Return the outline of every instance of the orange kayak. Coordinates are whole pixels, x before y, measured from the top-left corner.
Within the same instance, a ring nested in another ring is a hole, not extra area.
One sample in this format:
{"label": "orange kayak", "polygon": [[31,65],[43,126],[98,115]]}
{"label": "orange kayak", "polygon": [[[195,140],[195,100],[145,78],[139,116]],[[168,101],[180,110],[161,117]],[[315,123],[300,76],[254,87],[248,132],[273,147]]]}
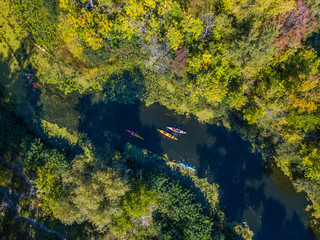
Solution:
{"label": "orange kayak", "polygon": [[136,133],[130,130],[126,129],[125,130],[133,136],[141,139],[144,140],[143,138]]}

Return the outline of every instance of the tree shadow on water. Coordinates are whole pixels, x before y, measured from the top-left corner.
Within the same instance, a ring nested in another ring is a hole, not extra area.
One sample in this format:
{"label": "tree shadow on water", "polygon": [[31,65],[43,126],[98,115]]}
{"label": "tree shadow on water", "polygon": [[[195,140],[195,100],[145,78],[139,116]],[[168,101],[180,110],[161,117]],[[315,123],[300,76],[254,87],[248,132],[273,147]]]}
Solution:
{"label": "tree shadow on water", "polygon": [[[198,145],[197,149],[199,157],[200,168],[199,169],[199,175],[203,176],[207,175],[211,176],[213,181],[219,184],[220,188],[221,199],[222,205],[226,207],[229,214],[237,220],[242,218],[243,212],[246,207],[246,202],[249,195],[256,196],[257,194],[261,195],[262,194],[256,191],[260,188],[254,185],[255,182],[260,182],[263,175],[264,164],[262,159],[251,153],[251,147],[249,143],[242,140],[239,135],[229,131],[225,128],[208,125],[208,133],[216,138],[216,142],[212,146],[202,145]],[[209,173],[203,171],[209,167],[210,171]]]}
{"label": "tree shadow on water", "polygon": [[[17,49],[12,48],[10,41],[4,40],[5,46],[7,50],[7,56],[4,56],[1,52],[0,57],[0,73],[1,81],[3,84],[11,94],[15,95],[18,100],[16,104],[22,104],[24,112],[29,110],[33,111],[39,115],[42,109],[38,104],[37,104],[40,98],[41,92],[40,88],[34,88],[28,80],[24,73],[31,74],[31,77],[37,85],[37,81],[34,78],[36,71],[29,63],[29,67],[24,67],[33,53],[32,50],[35,47],[27,37],[21,40],[21,46]],[[33,107],[26,107],[29,102]]]}
{"label": "tree shadow on water", "polygon": [[138,68],[135,68],[131,70],[127,70],[117,74],[112,74],[105,82],[103,90],[105,101],[116,101],[119,103],[127,103],[134,104],[138,96],[142,98],[145,91],[144,81],[144,76]]}
{"label": "tree shadow on water", "polygon": [[[287,207],[281,202],[272,197],[267,197],[266,192],[270,186],[274,187],[276,186],[268,184],[266,174],[264,161],[260,156],[251,152],[251,146],[249,142],[242,140],[240,136],[223,128],[214,126],[208,126],[208,133],[216,137],[216,141],[212,146],[202,145],[198,146],[199,163],[200,163],[199,176],[210,175],[213,181],[219,185],[219,190],[221,198],[221,205],[226,208],[226,213],[236,221],[245,221],[244,217],[249,217],[252,225],[255,225],[255,235],[254,239],[297,239],[312,239],[308,233],[306,228],[298,215],[294,211],[288,220],[288,214],[285,209]],[[204,171],[209,168],[209,173]],[[250,227],[250,220],[248,222]]]}
{"label": "tree shadow on water", "polygon": [[42,112],[42,105],[39,105],[40,99],[42,92],[40,88],[35,88],[35,87],[30,84],[32,83],[26,82],[25,85],[26,88],[25,89],[28,101],[32,107],[33,110],[36,115],[40,116]]}
{"label": "tree shadow on water", "polygon": [[[105,103],[101,102],[96,103],[92,103],[90,95],[85,95],[79,99],[79,102],[76,107],[77,111],[79,111],[81,118],[78,129],[81,133],[86,133],[89,138],[95,146],[96,148],[103,149],[108,144],[112,146],[116,149],[124,149],[126,143],[129,142],[140,148],[146,148],[157,153],[161,153],[162,151],[160,143],[160,136],[154,134],[157,129],[153,126],[146,126],[141,123],[139,115],[139,103],[131,104],[122,104],[114,102]],[[131,130],[137,133],[144,138],[144,140],[131,136],[125,129]]]}
{"label": "tree shadow on water", "polygon": [[300,218],[295,212],[292,214],[291,218],[288,218],[286,211],[283,205],[277,201],[271,198],[268,199],[263,202],[264,210],[261,217],[262,224],[261,229],[256,235],[255,239],[267,240],[271,239],[276,240],[312,240],[313,238],[309,235],[307,230]]}

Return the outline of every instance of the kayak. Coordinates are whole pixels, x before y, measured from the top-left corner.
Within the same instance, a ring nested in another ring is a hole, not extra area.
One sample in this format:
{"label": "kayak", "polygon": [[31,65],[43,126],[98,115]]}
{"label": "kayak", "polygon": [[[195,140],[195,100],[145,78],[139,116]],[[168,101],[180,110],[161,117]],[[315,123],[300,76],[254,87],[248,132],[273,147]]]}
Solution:
{"label": "kayak", "polygon": [[136,133],[130,130],[126,129],[125,129],[127,132],[133,136],[141,139],[144,140],[143,138]]}
{"label": "kayak", "polygon": [[183,163],[180,163],[178,164],[190,170],[196,171],[196,169],[191,167],[191,166],[188,165]]}
{"label": "kayak", "polygon": [[46,53],[48,53],[48,51],[43,47],[41,45],[35,44],[36,47],[41,50],[45,52]]}
{"label": "kayak", "polygon": [[163,130],[159,129],[157,129],[159,132],[165,136],[174,140],[178,140],[178,138],[177,138],[171,134]]}
{"label": "kayak", "polygon": [[25,73],[26,76],[30,83],[36,88],[37,88],[36,84],[34,82],[31,77],[27,74]]}
{"label": "kayak", "polygon": [[186,134],[188,133],[183,130],[179,128],[178,128],[167,126],[166,128],[176,133],[181,134]]}

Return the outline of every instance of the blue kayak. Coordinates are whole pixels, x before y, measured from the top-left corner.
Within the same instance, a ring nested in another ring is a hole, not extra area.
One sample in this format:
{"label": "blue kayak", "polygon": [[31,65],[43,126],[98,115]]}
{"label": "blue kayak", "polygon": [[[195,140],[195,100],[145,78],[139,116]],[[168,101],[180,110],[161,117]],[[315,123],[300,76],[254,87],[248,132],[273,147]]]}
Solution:
{"label": "blue kayak", "polygon": [[191,166],[188,165],[183,163],[180,163],[178,164],[190,170],[196,171],[196,169],[191,167]]}

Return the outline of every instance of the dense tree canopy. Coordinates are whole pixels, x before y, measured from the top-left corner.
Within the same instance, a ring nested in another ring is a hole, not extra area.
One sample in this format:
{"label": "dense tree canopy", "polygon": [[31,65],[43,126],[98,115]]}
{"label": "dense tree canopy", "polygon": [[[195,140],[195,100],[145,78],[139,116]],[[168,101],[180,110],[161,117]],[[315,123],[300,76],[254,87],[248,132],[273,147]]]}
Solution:
{"label": "dense tree canopy", "polygon": [[[39,85],[39,102],[35,106],[43,105],[45,110],[50,109],[46,95],[50,91],[61,90],[65,95],[89,93],[94,101],[114,101],[129,103],[139,100],[149,105],[158,102],[183,114],[194,114],[201,121],[222,124],[228,128],[237,130],[245,138],[259,144],[259,149],[268,159],[272,159],[294,183],[297,189],[306,192],[313,205],[309,206],[315,226],[319,225],[320,211],[319,191],[320,187],[319,138],[320,113],[319,38],[319,0],[191,0],[187,1],[173,0],[63,0],[59,1],[43,0],[9,0],[2,3],[15,19],[10,26],[16,30],[9,38],[21,41],[21,49],[15,51],[8,47],[8,54],[13,54],[15,68],[7,70],[13,85],[17,76],[12,72],[16,69],[31,72]],[[41,214],[39,208],[62,224],[83,224],[98,235],[119,238],[157,237],[167,239],[180,235],[186,239],[223,237],[226,233],[215,227],[204,207],[197,203],[191,191],[184,191],[185,186],[153,173],[162,185],[150,184],[147,176],[134,175],[128,168],[126,156],[115,152],[103,160],[95,155],[94,147],[84,136],[59,127],[35,115],[24,119],[36,133],[37,138],[15,119],[13,100],[0,88],[1,115],[0,148],[6,157],[1,170],[2,188],[10,188],[13,184],[13,161],[21,163],[35,183],[38,195],[32,201],[32,214]],[[67,142],[68,147],[56,149],[50,145],[56,138]],[[33,49],[34,43],[43,45],[49,53]],[[121,166],[113,167],[116,158]],[[182,205],[180,201],[190,201],[189,205]],[[5,37],[3,43],[10,45]],[[3,62],[11,62],[4,57]]]}

